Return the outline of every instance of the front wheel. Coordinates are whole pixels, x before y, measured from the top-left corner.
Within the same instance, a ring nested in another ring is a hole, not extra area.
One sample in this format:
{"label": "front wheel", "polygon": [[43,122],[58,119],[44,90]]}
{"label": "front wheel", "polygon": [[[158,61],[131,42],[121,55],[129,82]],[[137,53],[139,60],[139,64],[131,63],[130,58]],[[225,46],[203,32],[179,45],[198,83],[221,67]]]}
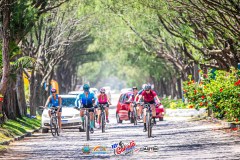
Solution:
{"label": "front wheel", "polygon": [[137,125],[137,112],[135,107],[134,106],[133,115],[134,125]]}
{"label": "front wheel", "polygon": [[149,112],[147,114],[147,127],[148,133],[148,137],[149,139],[152,135],[152,119]]}
{"label": "front wheel", "polygon": [[86,140],[89,141],[90,139],[89,128],[90,130],[89,121],[89,120],[87,116],[85,116],[85,121],[86,127],[85,125],[86,135]]}
{"label": "front wheel", "polygon": [[103,112],[101,115],[101,121],[102,133],[106,132],[105,131],[105,114]]}
{"label": "front wheel", "polygon": [[57,132],[56,127],[57,123],[55,118],[52,117],[50,121],[50,129],[53,136],[57,135],[56,134],[56,130]]}

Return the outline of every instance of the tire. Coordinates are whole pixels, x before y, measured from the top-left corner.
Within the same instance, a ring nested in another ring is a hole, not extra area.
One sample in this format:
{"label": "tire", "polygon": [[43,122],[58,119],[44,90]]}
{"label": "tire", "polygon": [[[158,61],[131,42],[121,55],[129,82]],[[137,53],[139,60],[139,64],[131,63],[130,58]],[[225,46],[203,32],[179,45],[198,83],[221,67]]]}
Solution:
{"label": "tire", "polygon": [[84,128],[80,127],[79,128],[79,132],[84,132]]}
{"label": "tire", "polygon": [[106,132],[105,131],[105,115],[102,111],[101,118],[101,123],[102,133]]}
{"label": "tire", "polygon": [[117,123],[122,123],[122,119],[121,121],[120,118],[117,112],[116,115]]}
{"label": "tire", "polygon": [[41,132],[42,130],[42,133],[48,133],[49,131],[49,129],[47,128],[42,128]]}
{"label": "tire", "polygon": [[54,118],[51,118],[50,125],[50,129],[53,136],[57,135],[56,134],[56,123]]}
{"label": "tire", "polygon": [[148,137],[149,139],[152,135],[152,121],[151,123],[152,120],[150,116],[150,114],[148,111],[147,116],[147,127],[148,133]]}
{"label": "tire", "polygon": [[133,112],[134,112],[133,116],[134,120],[134,125],[137,125],[137,112],[135,107],[134,106]]}
{"label": "tire", "polygon": [[132,112],[129,112],[130,123],[134,123],[134,117]]}
{"label": "tire", "polygon": [[90,127],[89,124],[89,120],[87,116],[85,116],[86,127],[85,125],[86,129],[85,127],[86,133],[86,140],[89,141],[90,139],[90,132],[89,134],[90,130],[89,132]]}
{"label": "tire", "polygon": [[55,127],[56,131],[57,136],[59,136],[59,127],[58,120],[55,116],[56,125],[56,129]]}
{"label": "tire", "polygon": [[159,121],[163,121],[164,119],[165,118],[161,117],[160,116]]}

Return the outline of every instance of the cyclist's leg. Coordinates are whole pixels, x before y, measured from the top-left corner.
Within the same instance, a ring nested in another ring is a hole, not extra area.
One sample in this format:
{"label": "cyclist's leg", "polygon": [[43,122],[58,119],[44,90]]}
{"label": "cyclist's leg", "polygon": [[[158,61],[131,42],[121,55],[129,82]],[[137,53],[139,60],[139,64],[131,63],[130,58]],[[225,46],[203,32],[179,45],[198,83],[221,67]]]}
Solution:
{"label": "cyclist's leg", "polygon": [[51,118],[51,109],[49,109],[48,112],[49,117]]}
{"label": "cyclist's leg", "polygon": [[107,106],[105,108],[106,116],[106,120],[109,124],[109,118],[108,120],[109,112],[109,106],[110,105],[106,104]]}
{"label": "cyclist's leg", "polygon": [[[90,117],[90,130],[93,134],[94,122],[94,109],[90,109],[89,111]],[[93,105],[89,105],[86,107],[91,108],[93,107]]]}
{"label": "cyclist's leg", "polygon": [[155,104],[151,104],[150,107],[151,105],[152,115],[154,117],[156,117],[156,109]]}
{"label": "cyclist's leg", "polygon": [[98,120],[97,120],[98,122],[99,128],[100,126],[101,121],[100,120],[101,116],[100,118],[101,110],[99,107],[98,112]]}
{"label": "cyclist's leg", "polygon": [[137,106],[138,113],[138,117],[139,119],[142,113],[143,109],[143,108],[139,103]]}
{"label": "cyclist's leg", "polygon": [[144,108],[143,111],[144,116],[143,117],[144,128],[143,131],[145,132],[147,130],[146,123],[146,108]]}
{"label": "cyclist's leg", "polygon": [[58,120],[59,128],[61,131],[62,127],[61,117],[62,113],[62,108],[58,111],[60,112],[57,112]]}
{"label": "cyclist's leg", "polygon": [[82,121],[82,125],[84,121],[84,109],[81,108],[80,111],[80,116]]}

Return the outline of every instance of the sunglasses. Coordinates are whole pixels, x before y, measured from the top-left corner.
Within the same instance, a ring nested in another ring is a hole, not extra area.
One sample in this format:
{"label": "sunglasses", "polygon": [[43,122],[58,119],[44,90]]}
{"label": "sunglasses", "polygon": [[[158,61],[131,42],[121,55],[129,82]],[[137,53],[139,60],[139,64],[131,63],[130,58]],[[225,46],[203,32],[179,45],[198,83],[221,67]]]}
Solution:
{"label": "sunglasses", "polygon": [[102,93],[106,93],[104,92],[99,92]]}

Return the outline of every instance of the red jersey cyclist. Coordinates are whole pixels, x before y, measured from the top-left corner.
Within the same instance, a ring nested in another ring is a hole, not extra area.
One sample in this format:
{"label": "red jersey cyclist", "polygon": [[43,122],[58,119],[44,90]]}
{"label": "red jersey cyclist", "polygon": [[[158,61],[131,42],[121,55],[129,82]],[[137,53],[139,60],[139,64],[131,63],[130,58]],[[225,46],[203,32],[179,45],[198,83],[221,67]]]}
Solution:
{"label": "red jersey cyclist", "polygon": [[[106,122],[109,123],[109,118],[108,120],[109,111],[108,113],[109,108],[109,104],[110,106],[111,104],[110,100],[108,96],[105,92],[105,88],[101,88],[100,91],[100,93],[97,98],[98,98],[98,103],[101,104],[106,104],[105,110],[106,114]],[[99,108],[98,113],[98,122],[99,126],[98,126],[100,129],[100,122],[101,124],[100,120],[101,116],[100,118],[101,111]]]}
{"label": "red jersey cyclist", "polygon": [[[140,99],[143,98],[143,102],[145,103],[149,103],[152,111],[152,116],[155,117],[156,115],[156,110],[155,103],[160,103],[160,101],[155,91],[151,90],[151,86],[152,85],[148,84],[145,86],[145,90],[141,93],[140,97],[139,95],[138,103]],[[146,107],[144,110],[144,116],[143,120],[144,124],[144,128],[143,131],[145,132],[147,131],[146,122]],[[152,119],[154,119],[154,123],[156,123],[155,118]]]}
{"label": "red jersey cyclist", "polygon": [[[130,103],[134,102],[139,99],[137,98],[136,97],[138,93],[138,91],[137,87],[134,86],[133,88],[132,86],[133,94],[131,94],[128,100],[126,101],[128,102],[132,102]],[[132,114],[133,112],[133,104],[131,104],[130,106],[130,110]],[[138,119],[140,117],[140,113],[138,111],[138,107],[137,109],[138,115]]]}

